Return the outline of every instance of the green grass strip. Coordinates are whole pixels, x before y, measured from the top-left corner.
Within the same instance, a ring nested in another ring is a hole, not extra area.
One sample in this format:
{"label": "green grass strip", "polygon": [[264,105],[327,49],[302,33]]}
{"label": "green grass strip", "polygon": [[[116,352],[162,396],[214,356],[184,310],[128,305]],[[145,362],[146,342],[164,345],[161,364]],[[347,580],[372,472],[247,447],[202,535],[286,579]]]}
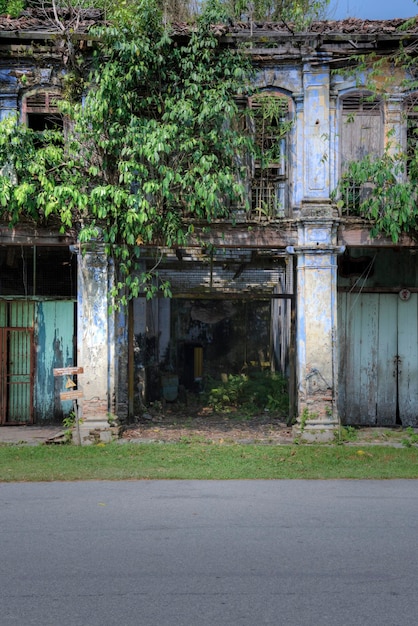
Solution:
{"label": "green grass strip", "polygon": [[295,446],[232,445],[191,443],[159,444],[112,444],[85,447],[67,446],[54,446],[0,445],[0,482],[25,481],[122,480],[145,479],[357,479],[418,478],[418,447],[400,448],[373,446],[335,446],[313,445]]}

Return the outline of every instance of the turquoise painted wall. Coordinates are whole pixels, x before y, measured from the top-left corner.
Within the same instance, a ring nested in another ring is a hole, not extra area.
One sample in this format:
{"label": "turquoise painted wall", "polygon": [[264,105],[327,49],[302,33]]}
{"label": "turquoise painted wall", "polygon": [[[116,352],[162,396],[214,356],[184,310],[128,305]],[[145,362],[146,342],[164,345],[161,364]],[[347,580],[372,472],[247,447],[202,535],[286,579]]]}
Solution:
{"label": "turquoise painted wall", "polygon": [[60,368],[74,365],[74,301],[43,301],[37,303],[35,333],[35,378],[34,401],[34,415],[36,423],[59,421],[72,410],[72,401],[61,402],[59,394],[65,387],[66,377],[53,377],[53,368]]}

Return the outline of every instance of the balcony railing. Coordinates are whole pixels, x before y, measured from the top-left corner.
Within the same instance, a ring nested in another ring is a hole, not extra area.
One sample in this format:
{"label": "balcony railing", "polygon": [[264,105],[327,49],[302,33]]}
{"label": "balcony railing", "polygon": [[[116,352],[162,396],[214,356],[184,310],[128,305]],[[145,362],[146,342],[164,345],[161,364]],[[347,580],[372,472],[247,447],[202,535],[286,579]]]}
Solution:
{"label": "balcony railing", "polygon": [[361,204],[373,193],[374,183],[370,182],[364,183],[360,185],[356,183],[352,180],[349,185],[345,187],[344,193],[341,197],[342,202],[343,200],[342,214],[347,215],[359,215]]}
{"label": "balcony railing", "polygon": [[273,219],[285,216],[287,189],[287,183],[282,180],[275,180],[260,178],[253,178],[251,189],[251,199],[252,211],[259,219],[268,218]]}

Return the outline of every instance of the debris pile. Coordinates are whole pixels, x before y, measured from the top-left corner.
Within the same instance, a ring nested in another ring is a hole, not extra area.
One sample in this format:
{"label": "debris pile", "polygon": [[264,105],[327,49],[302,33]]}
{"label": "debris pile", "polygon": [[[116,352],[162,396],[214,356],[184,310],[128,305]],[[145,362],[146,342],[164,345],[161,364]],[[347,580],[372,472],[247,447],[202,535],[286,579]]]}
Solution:
{"label": "debris pile", "polygon": [[53,32],[62,32],[62,27],[71,28],[77,27],[77,32],[86,33],[93,27],[103,22],[103,14],[101,10],[97,9],[59,9],[56,16],[52,9],[42,9],[28,8],[17,18],[12,18],[6,15],[0,15],[0,31]]}
{"label": "debris pile", "polygon": [[[0,15],[0,31],[53,32],[62,30],[62,25],[70,29],[77,22],[77,32],[88,32],[93,26],[104,23],[104,15],[100,9],[59,9],[56,17],[52,9],[27,8],[18,19],[5,15]],[[393,34],[402,30],[407,23],[406,32],[418,32],[418,19],[411,17],[410,19],[372,20],[367,20],[355,18],[348,18],[341,20],[330,20],[314,21],[310,26],[308,32],[319,34],[334,33]],[[292,24],[283,21],[278,23],[259,21],[235,21],[229,20],[228,23],[214,24],[213,29],[218,36],[231,35],[250,32],[254,35],[268,32],[282,34],[295,32]],[[193,29],[192,25],[185,23],[172,24],[174,35],[187,35]]]}

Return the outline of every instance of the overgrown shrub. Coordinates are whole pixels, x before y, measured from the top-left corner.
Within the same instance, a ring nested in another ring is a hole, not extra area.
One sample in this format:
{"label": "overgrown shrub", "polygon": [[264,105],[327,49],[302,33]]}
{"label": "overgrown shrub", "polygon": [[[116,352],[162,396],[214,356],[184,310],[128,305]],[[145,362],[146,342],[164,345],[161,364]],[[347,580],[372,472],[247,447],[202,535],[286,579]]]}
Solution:
{"label": "overgrown shrub", "polygon": [[4,14],[9,15],[14,18],[19,16],[23,10],[26,6],[25,0],[0,0],[0,14]]}
{"label": "overgrown shrub", "polygon": [[248,374],[230,374],[225,381],[208,380],[206,384],[208,404],[215,410],[221,412],[227,412],[233,409],[238,409],[250,414],[254,414],[266,410],[287,415],[289,406],[288,387],[288,382],[281,374],[268,372],[255,372]]}

